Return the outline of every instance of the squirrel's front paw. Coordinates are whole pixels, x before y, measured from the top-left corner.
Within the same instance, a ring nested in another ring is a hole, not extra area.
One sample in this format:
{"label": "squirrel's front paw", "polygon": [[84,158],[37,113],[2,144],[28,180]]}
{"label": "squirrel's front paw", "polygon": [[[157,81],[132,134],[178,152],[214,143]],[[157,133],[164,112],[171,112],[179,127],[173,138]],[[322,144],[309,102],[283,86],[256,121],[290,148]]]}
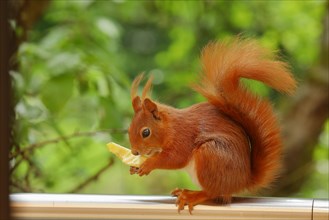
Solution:
{"label": "squirrel's front paw", "polygon": [[139,167],[141,168],[138,168],[137,173],[139,176],[148,175],[153,169],[149,163],[145,162]]}
{"label": "squirrel's front paw", "polygon": [[137,167],[130,166],[130,173],[131,175],[136,174],[138,174],[139,168]]}

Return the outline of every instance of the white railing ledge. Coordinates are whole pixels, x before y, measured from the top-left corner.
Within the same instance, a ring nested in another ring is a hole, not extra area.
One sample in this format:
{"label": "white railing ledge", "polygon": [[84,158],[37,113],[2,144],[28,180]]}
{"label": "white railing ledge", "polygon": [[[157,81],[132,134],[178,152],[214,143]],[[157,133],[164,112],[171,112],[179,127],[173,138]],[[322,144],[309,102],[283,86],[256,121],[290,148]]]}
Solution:
{"label": "white railing ledge", "polygon": [[200,219],[251,219],[255,220],[260,219],[264,220],[277,219],[316,220],[329,220],[329,200],[307,199],[277,198],[249,198],[235,197],[232,204],[226,205],[221,205],[214,203],[209,203],[195,206],[192,216],[186,209],[179,214],[175,205],[175,198],[167,196],[105,195],[73,194],[44,194],[23,193],[19,194],[11,194],[10,197],[12,215],[13,219],[79,219]]}

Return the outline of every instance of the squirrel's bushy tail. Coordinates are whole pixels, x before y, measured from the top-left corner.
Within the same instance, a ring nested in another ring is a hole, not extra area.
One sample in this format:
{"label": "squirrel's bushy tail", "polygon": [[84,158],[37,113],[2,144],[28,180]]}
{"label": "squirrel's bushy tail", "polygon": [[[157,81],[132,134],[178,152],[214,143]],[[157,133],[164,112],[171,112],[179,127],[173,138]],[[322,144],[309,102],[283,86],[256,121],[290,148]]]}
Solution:
{"label": "squirrel's bushy tail", "polygon": [[277,90],[288,94],[292,94],[296,87],[296,83],[291,74],[288,65],[281,61],[277,60],[273,53],[259,46],[255,41],[238,38],[232,41],[224,43],[210,43],[203,49],[201,57],[203,68],[203,72],[200,84],[194,88],[209,100],[209,102],[216,106],[223,112],[240,124],[244,128],[250,139],[251,145],[251,160],[252,178],[248,188],[251,190],[267,186],[277,175],[280,165],[282,146],[279,127],[275,115],[269,102],[258,97],[246,89],[244,85],[240,82],[240,78],[245,78],[260,81]]}

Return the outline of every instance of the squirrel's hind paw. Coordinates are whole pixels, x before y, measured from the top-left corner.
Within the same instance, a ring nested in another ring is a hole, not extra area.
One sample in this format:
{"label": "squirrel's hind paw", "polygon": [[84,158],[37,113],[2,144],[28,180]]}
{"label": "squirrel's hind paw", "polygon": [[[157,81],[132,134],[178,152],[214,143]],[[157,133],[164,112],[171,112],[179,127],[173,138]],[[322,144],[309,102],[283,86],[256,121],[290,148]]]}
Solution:
{"label": "squirrel's hind paw", "polygon": [[203,202],[209,199],[209,198],[204,191],[195,191],[184,189],[176,189],[171,192],[171,196],[172,195],[177,197],[176,203],[176,207],[177,205],[179,214],[181,210],[184,210],[185,205],[187,205],[189,209],[189,213],[192,214],[193,208],[194,206]]}

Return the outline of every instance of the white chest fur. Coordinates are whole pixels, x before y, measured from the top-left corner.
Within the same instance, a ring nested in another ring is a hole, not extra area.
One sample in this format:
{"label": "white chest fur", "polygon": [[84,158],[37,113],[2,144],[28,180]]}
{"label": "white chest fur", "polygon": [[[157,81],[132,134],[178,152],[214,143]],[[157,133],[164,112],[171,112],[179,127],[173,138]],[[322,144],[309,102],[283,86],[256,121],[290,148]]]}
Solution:
{"label": "white chest fur", "polygon": [[193,183],[195,184],[199,187],[201,187],[199,182],[195,168],[195,161],[193,157],[190,161],[183,169],[184,170],[189,174],[191,178]]}

